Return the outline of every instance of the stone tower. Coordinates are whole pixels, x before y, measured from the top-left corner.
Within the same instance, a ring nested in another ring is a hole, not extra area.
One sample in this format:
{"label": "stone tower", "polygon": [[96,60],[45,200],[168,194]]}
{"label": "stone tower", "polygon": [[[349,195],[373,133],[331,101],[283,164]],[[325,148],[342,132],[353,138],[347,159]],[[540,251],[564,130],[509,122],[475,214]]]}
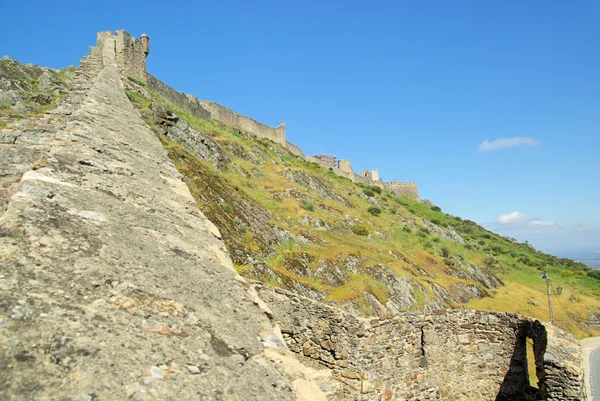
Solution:
{"label": "stone tower", "polygon": [[147,56],[149,53],[149,38],[147,34],[143,33],[140,38],[140,42],[141,42],[144,53]]}
{"label": "stone tower", "polygon": [[116,56],[117,65],[121,74],[128,77],[132,77],[146,83],[146,58],[149,53],[149,38],[145,34],[138,40],[123,30],[117,30],[115,38]]}

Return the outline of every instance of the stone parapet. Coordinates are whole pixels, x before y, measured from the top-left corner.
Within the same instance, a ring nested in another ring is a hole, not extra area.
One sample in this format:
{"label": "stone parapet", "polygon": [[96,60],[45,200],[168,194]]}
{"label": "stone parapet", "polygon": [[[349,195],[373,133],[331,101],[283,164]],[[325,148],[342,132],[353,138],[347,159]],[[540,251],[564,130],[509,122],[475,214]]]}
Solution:
{"label": "stone parapet", "polygon": [[275,128],[268,126],[248,117],[238,113],[214,102],[205,100],[201,100],[200,105],[210,113],[210,119],[219,121],[238,129],[245,133],[253,135],[261,139],[268,139],[287,147],[285,122]]}

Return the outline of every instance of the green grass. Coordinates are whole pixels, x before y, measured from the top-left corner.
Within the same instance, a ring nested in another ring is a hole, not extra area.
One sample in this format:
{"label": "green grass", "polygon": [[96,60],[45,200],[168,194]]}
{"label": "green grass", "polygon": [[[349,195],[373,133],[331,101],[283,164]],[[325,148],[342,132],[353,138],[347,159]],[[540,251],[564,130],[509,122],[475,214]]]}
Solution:
{"label": "green grass", "polygon": [[146,86],[145,82],[144,82],[141,80],[131,76],[127,76],[127,79],[141,86]]}
{"label": "green grass", "polygon": [[[209,135],[227,155],[232,162],[220,170],[200,159],[178,144],[161,137],[164,145],[179,171],[184,175],[199,208],[221,231],[239,272],[251,278],[263,279],[271,284],[297,282],[321,292],[328,302],[340,305],[353,301],[364,315],[372,313],[364,294],[369,293],[384,305],[389,297],[385,285],[367,273],[367,268],[382,265],[398,275],[411,279],[417,301],[412,309],[422,308],[433,295],[427,291],[432,281],[449,290],[453,284],[466,282],[447,273],[450,265],[459,270],[461,264],[470,264],[497,275],[506,283],[492,298],[474,299],[467,306],[500,311],[516,311],[542,319],[545,315],[545,282],[540,278],[541,270],[548,271],[555,284],[565,288],[565,293],[581,299],[581,303],[571,308],[578,317],[585,319],[590,308],[600,306],[600,281],[586,275],[586,267],[574,262],[538,252],[530,246],[495,234],[471,221],[447,214],[437,207],[433,207],[385,192],[378,187],[357,184],[315,164],[293,155],[279,145],[266,140],[256,141],[239,134],[232,128],[218,122],[205,120],[177,108],[153,94],[151,99],[129,91],[128,96],[137,107],[147,111],[152,101],[161,102],[200,132]],[[287,179],[282,172],[287,168],[303,173],[321,182],[333,198],[327,200],[313,188],[304,187]],[[340,285],[332,285],[315,273],[322,263],[336,264],[349,279]],[[445,230],[454,230],[468,242],[465,246],[439,237],[423,226],[425,221],[432,222]],[[311,242],[301,244],[293,239],[278,243],[264,243],[274,228],[310,238]],[[248,253],[255,259],[264,261],[281,278],[257,277],[245,258]],[[557,313],[557,323],[580,336],[586,335],[567,312]],[[269,216],[268,223],[258,227],[245,218],[259,210]],[[299,253],[306,256],[310,275],[304,276],[294,269]],[[312,217],[323,223],[316,226],[299,223],[309,211]],[[345,267],[345,259],[355,256],[359,261],[356,272]],[[376,207],[360,196],[361,192],[380,201],[384,208]],[[350,228],[346,216],[359,220]],[[252,154],[261,156],[255,159],[246,157]],[[330,229],[324,232],[325,222]],[[568,269],[574,274],[563,274]],[[300,194],[297,199],[290,193]]]}

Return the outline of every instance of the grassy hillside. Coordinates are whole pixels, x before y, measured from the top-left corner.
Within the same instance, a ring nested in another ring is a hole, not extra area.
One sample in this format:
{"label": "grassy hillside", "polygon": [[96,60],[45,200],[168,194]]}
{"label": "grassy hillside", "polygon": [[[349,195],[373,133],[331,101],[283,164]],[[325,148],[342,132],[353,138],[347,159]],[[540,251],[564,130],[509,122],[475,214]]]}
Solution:
{"label": "grassy hillside", "polygon": [[[315,164],[309,163],[271,141],[250,139],[234,127],[200,119],[179,110],[138,83],[126,81],[130,98],[157,133],[176,166],[184,176],[201,211],[218,226],[230,251],[237,270],[246,277],[260,280],[342,308],[357,315],[385,315],[411,310],[466,306],[470,308],[517,312],[548,321],[546,282],[540,276],[545,271],[552,277],[555,323],[581,337],[597,333],[596,313],[600,313],[600,281],[588,275],[589,268],[579,263],[538,252],[531,246],[490,232],[471,221],[447,214],[435,207],[392,195],[378,188],[357,184]],[[556,295],[556,286],[563,287],[562,295]]]}

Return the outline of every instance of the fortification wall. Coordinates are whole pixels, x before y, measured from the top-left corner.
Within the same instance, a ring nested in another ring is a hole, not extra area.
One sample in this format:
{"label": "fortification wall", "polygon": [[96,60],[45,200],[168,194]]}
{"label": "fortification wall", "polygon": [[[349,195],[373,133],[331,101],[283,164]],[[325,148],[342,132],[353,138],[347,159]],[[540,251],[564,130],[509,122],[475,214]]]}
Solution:
{"label": "fortification wall", "polygon": [[133,77],[145,83],[146,81],[146,53],[143,44],[124,30],[118,30],[115,37],[116,55],[117,64],[121,73],[126,76]]}
{"label": "fortification wall", "polygon": [[211,117],[211,113],[202,107],[198,100],[183,93],[175,90],[147,72],[147,86],[156,92],[161,96],[177,107],[191,114],[210,121]]}
{"label": "fortification wall", "polygon": [[286,141],[286,146],[289,151],[294,154],[301,157],[304,157],[304,155],[300,147],[297,146],[291,143]]}
{"label": "fortification wall", "polygon": [[[578,368],[581,364],[578,343],[572,336],[553,327],[550,338],[545,326],[538,321],[512,314],[465,310],[443,310],[430,313],[408,313],[394,317],[368,320],[355,317],[321,303],[281,290],[258,286],[260,296],[271,309],[291,350],[309,360],[331,369],[334,375],[343,385],[344,400],[418,399],[423,400],[533,400],[537,392],[547,400],[581,400],[582,380]],[[540,387],[539,391],[529,387],[525,341],[528,337],[533,339]]]}
{"label": "fortification wall", "polygon": [[244,132],[253,134],[259,138],[266,138],[282,145],[287,146],[285,127],[285,122],[275,128],[268,126],[248,117],[235,112],[223,106],[213,102],[205,100],[201,100],[200,105],[210,113],[210,117],[211,119],[220,121],[231,126],[239,129]]}
{"label": "fortification wall", "polygon": [[419,201],[420,199],[416,183],[414,182],[410,183],[402,182],[391,182],[387,183],[384,183],[384,188],[388,191],[394,194],[399,196],[403,196],[411,199]]}

